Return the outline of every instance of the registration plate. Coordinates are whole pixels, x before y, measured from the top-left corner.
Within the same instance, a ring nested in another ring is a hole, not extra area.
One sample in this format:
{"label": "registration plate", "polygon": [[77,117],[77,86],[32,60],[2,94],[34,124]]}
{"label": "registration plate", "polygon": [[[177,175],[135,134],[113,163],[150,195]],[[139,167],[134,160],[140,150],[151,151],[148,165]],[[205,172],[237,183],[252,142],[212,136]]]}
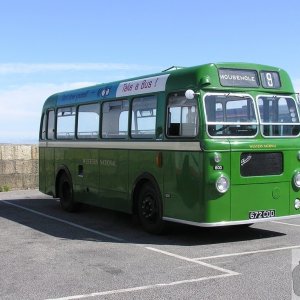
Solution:
{"label": "registration plate", "polygon": [[269,210],[265,210],[255,211],[250,211],[249,214],[249,219],[262,219],[274,217],[276,216],[276,211],[273,209]]}

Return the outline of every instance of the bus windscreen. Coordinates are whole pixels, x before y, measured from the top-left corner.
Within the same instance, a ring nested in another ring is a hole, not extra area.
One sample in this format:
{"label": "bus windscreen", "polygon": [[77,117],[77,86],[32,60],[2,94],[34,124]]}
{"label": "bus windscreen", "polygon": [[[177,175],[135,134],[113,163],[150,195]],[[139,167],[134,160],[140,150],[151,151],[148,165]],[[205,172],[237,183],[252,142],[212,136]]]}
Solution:
{"label": "bus windscreen", "polygon": [[262,125],[262,134],[265,136],[295,136],[299,135],[300,131],[300,127],[299,116],[297,108],[295,101],[292,97],[282,96],[259,96],[257,99],[260,121]]}
{"label": "bus windscreen", "polygon": [[221,94],[209,94],[205,96],[205,105],[208,133],[211,136],[253,136],[257,134],[258,128],[258,123],[254,107],[254,100],[249,96],[241,96]]}

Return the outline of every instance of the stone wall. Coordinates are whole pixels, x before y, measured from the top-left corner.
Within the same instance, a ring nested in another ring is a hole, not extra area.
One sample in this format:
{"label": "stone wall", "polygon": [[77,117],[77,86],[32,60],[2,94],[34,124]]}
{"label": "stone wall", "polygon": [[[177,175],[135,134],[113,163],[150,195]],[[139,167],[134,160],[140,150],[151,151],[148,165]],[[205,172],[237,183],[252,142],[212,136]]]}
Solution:
{"label": "stone wall", "polygon": [[25,189],[33,189],[38,188],[38,145],[26,145],[4,144],[0,144],[0,190]]}

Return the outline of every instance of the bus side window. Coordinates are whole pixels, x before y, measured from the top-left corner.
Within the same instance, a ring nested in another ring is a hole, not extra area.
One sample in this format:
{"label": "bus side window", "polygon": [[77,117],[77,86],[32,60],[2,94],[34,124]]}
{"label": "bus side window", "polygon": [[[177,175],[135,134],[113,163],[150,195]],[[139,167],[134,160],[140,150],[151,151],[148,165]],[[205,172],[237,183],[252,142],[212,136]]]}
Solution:
{"label": "bus side window", "polygon": [[104,103],[102,109],[102,138],[109,138],[111,139],[116,138],[120,139],[121,138],[128,138],[128,114],[129,104],[128,100],[122,100],[120,101],[113,101]]}
{"label": "bus side window", "polygon": [[57,139],[71,139],[75,137],[75,119],[76,111],[75,107],[65,107],[63,108],[59,108],[57,112]]}
{"label": "bus side window", "polygon": [[134,138],[155,138],[156,120],[157,98],[154,96],[144,96],[146,97],[134,98],[132,104],[132,114],[131,135]]}
{"label": "bus side window", "polygon": [[99,128],[99,122],[100,106],[99,102],[94,104],[80,105],[78,109],[78,120],[77,137],[80,139],[94,139],[98,138]]}
{"label": "bus side window", "polygon": [[47,139],[52,140],[55,138],[55,117],[54,110],[49,110],[47,114]]}
{"label": "bus side window", "polygon": [[198,118],[198,114],[197,103],[195,99],[190,100],[185,98],[185,96],[177,94],[174,94],[169,97],[168,101],[168,105],[167,112],[168,110],[167,132],[167,136],[172,137],[195,137],[198,133],[198,125],[199,123]]}
{"label": "bus side window", "polygon": [[43,113],[42,118],[42,123],[41,121],[42,125],[41,127],[40,138],[41,140],[45,140],[46,138],[46,115],[47,114]]}

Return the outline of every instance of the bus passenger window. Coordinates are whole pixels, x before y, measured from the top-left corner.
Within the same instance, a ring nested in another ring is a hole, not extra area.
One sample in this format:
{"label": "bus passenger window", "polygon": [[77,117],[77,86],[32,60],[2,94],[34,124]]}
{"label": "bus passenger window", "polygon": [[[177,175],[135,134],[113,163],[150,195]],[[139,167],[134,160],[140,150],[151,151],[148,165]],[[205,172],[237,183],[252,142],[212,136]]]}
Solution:
{"label": "bus passenger window", "polygon": [[119,139],[128,137],[128,114],[129,104],[128,100],[122,100],[120,101],[113,101],[104,103],[102,109],[102,138],[108,138],[112,139],[115,138]]}
{"label": "bus passenger window", "polygon": [[132,113],[131,136],[134,138],[155,138],[156,120],[156,114],[157,100],[155,96],[147,96],[145,97],[135,98],[132,103]]}
{"label": "bus passenger window", "polygon": [[57,112],[57,139],[73,139],[75,136],[75,117],[76,111],[75,107],[66,107],[64,108],[59,108]]}
{"label": "bus passenger window", "polygon": [[78,122],[77,137],[80,139],[95,139],[98,137],[99,129],[99,123],[100,103],[95,103],[97,104],[80,105],[78,111]]}
{"label": "bus passenger window", "polygon": [[42,116],[42,123],[41,121],[42,125],[40,135],[40,139],[43,140],[47,139],[46,138],[46,116],[44,113]]}
{"label": "bus passenger window", "polygon": [[168,102],[168,107],[167,112],[168,110],[167,131],[167,136],[172,137],[195,137],[198,133],[198,112],[196,99],[191,100],[187,99],[182,95],[175,94],[170,96]]}
{"label": "bus passenger window", "polygon": [[55,138],[55,129],[54,125],[55,127],[55,121],[54,123],[55,117],[54,110],[49,110],[47,116],[48,114],[47,121],[48,119],[47,124],[47,139],[52,140]]}

